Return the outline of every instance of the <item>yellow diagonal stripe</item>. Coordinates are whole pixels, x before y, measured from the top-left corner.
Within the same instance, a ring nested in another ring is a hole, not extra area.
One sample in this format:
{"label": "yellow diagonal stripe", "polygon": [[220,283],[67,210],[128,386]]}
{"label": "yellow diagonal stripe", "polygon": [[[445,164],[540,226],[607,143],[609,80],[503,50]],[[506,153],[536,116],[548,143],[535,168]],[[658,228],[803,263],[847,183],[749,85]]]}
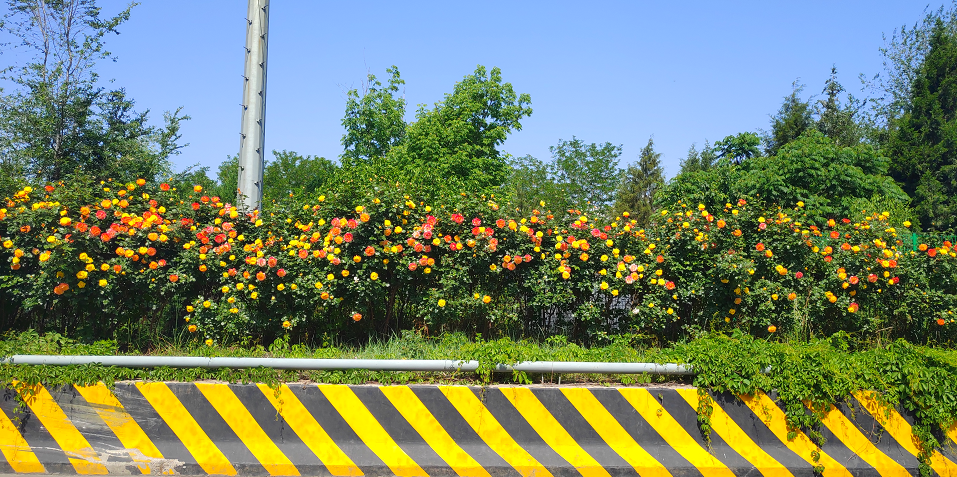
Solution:
{"label": "yellow diagonal stripe", "polygon": [[591,456],[582,448],[536,397],[529,388],[510,387],[512,388],[500,388],[500,392],[505,396],[538,434],[552,449],[573,466],[585,477],[609,477],[607,471]]}
{"label": "yellow diagonal stripe", "polygon": [[100,461],[99,457],[92,447],[72,423],[47,390],[41,385],[32,386],[28,392],[26,387],[18,387],[16,380],[13,385],[18,388],[21,397],[27,404],[66,455],[78,474],[107,474],[108,470]]}
{"label": "yellow diagonal stripe", "polygon": [[671,473],[658,461],[640,446],[632,437],[588,389],[580,388],[561,388],[562,392],[575,408],[604,441],[613,450],[638,472],[641,477],[671,477]]}
{"label": "yellow diagonal stripe", "polygon": [[163,459],[163,455],[155,446],[143,430],[125,410],[113,393],[102,382],[96,385],[88,386],[74,386],[112,431],[129,452],[131,457],[136,462],[140,462],[137,466],[143,474],[151,473],[149,462],[153,459]]}
{"label": "yellow diagonal stripe", "polygon": [[295,466],[282,452],[265,432],[227,384],[205,383],[194,384],[206,398],[227,424],[267,471],[270,475],[289,476],[299,476],[300,474]]}
{"label": "yellow diagonal stripe", "polygon": [[646,389],[623,388],[618,391],[671,447],[701,472],[704,476],[712,476],[733,477],[734,475],[726,465],[718,460],[694,440]]}
{"label": "yellow diagonal stripe", "polygon": [[[822,418],[822,423],[850,450],[871,466],[875,468],[880,475],[890,477],[907,477],[911,474],[900,464],[883,453],[859,430],[855,424],[833,405],[829,405],[829,409]],[[804,404],[809,407],[809,402]]]}
{"label": "yellow diagonal stripe", "polygon": [[464,386],[439,386],[440,390],[481,439],[504,460],[523,476],[528,477],[553,477],[549,471],[514,440],[469,388]]}
{"label": "yellow diagonal stripe", "polygon": [[196,461],[206,473],[213,474],[236,475],[236,471],[229,461],[209,437],[165,383],[147,383],[137,382],[136,386],[157,413],[177,436]]}
{"label": "yellow diagonal stripe", "polygon": [[[764,477],[793,477],[792,473],[783,465],[762,449],[717,403],[713,403],[710,421],[711,429],[723,439],[729,446],[757,469]],[[697,389],[677,389],[676,391],[692,408],[697,409],[700,400]]]}
{"label": "yellow diagonal stripe", "polygon": [[424,470],[409,456],[398,445],[348,386],[344,385],[318,385],[320,390],[369,449],[379,457],[396,475],[402,477],[427,476]]}
{"label": "yellow diagonal stripe", "polygon": [[0,450],[6,460],[16,473],[44,473],[46,470],[9,417],[0,409]]}
{"label": "yellow diagonal stripe", "polygon": [[275,391],[266,384],[258,384],[260,389],[284,420],[303,442],[322,462],[333,476],[347,476],[352,477],[364,475],[358,466],[346,455],[326,432],[291,390],[284,384],[280,386],[280,395],[277,399]]}
{"label": "yellow diagonal stripe", "polygon": [[[784,413],[765,393],[759,392],[754,396],[744,395],[740,396],[742,400],[767,426],[776,437],[786,446],[796,454],[813,466],[824,466],[823,477],[851,477],[850,472],[843,466],[827,454],[816,445],[800,430],[794,430],[795,438],[791,440],[787,439],[789,431]],[[815,461],[813,457],[814,452],[819,453],[819,460]]]}
{"label": "yellow diagonal stripe", "polygon": [[490,477],[489,473],[480,464],[458,445],[421,401],[408,386],[386,386],[379,388],[405,419],[420,435],[431,448],[460,476],[473,476]]}
{"label": "yellow diagonal stripe", "polygon": [[957,444],[957,424],[952,424],[947,430],[946,432],[950,439],[956,444]]}
{"label": "yellow diagonal stripe", "polygon": [[[919,450],[915,443],[912,427],[895,409],[886,407],[879,403],[872,392],[859,392],[854,392],[854,396],[864,407],[902,447],[914,456],[918,456]],[[930,456],[930,465],[940,476],[957,476],[957,465],[935,449]]]}

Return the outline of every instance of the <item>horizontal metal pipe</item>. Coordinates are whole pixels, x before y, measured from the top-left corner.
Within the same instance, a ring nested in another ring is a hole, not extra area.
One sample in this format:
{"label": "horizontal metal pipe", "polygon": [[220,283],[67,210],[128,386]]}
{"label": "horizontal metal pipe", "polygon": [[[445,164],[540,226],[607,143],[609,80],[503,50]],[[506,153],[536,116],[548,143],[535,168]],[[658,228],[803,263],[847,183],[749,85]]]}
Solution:
{"label": "horizontal metal pipe", "polygon": [[[259,358],[144,356],[74,356],[52,355],[15,355],[0,360],[0,364],[53,365],[57,366],[95,364],[133,368],[171,367],[178,368],[265,368],[295,370],[345,370],[360,369],[376,371],[465,372],[475,372],[479,366],[478,361],[436,360],[356,359]],[[694,374],[690,366],[674,364],[587,362],[535,361],[508,365],[500,364],[494,368],[495,372],[523,372],[565,374],[572,373],[605,374],[640,374],[644,373],[674,375],[689,375]]]}

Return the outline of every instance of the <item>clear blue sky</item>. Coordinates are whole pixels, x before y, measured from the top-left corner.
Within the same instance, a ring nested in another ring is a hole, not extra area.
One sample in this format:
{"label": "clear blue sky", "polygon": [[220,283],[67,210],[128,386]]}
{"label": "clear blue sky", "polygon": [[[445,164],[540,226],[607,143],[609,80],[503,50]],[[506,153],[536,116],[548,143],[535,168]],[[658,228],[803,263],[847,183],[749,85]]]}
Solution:
{"label": "clear blue sky", "polygon": [[[518,93],[530,93],[534,112],[502,147],[507,153],[549,158],[548,147],[573,135],[587,142],[610,142],[624,145],[623,166],[636,160],[640,149],[652,134],[669,178],[675,174],[690,145],[744,131],[764,129],[797,78],[807,85],[806,94],[819,94],[833,64],[839,68],[840,80],[851,93],[860,94],[858,75],[881,72],[882,35],[918,20],[927,4],[922,1],[805,1],[664,2],[626,1],[340,2],[273,0],[271,5],[266,149],[287,149],[334,159],[341,151],[342,119],[347,89],[360,87],[369,71],[384,79],[386,67],[397,65],[405,79],[410,121],[418,104],[434,104],[478,64],[499,67]],[[101,75],[126,88],[139,109],[150,109],[153,122],[160,122],[163,111],[181,106],[192,118],[183,128],[183,140],[191,144],[174,160],[178,169],[197,163],[214,169],[225,157],[238,151],[245,33],[245,0],[141,0],[119,36],[110,37],[108,45],[119,61],[100,66]],[[117,12],[125,2],[100,0],[105,13]],[[935,10],[944,0],[929,3]]]}

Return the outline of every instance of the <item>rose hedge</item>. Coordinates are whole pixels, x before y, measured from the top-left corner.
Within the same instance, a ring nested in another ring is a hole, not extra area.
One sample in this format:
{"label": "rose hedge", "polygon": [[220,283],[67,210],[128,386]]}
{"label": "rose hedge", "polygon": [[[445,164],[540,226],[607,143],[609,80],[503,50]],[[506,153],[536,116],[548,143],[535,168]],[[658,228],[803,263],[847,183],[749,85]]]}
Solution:
{"label": "rose hedge", "polygon": [[346,341],[401,329],[537,336],[564,333],[579,341],[600,341],[616,333],[635,333],[673,341],[706,330],[740,329],[758,336],[810,337],[843,331],[867,338],[904,338],[916,342],[952,342],[957,335],[957,253],[950,242],[911,245],[907,228],[884,212],[807,224],[802,203],[788,208],[753,207],[743,198],[716,211],[687,203],[657,213],[651,226],[641,230],[627,216],[603,221],[574,212],[537,211],[520,218],[494,197],[463,194],[431,206],[407,195],[401,186],[355,194],[347,202],[333,197],[290,198],[257,214],[243,214],[221,198],[205,196],[200,186],[184,189],[140,180],[131,184],[75,182],[25,188],[7,199],[0,210],[0,314],[4,329],[54,329],[89,339],[113,338],[137,347],[150,347],[157,337],[183,337],[221,343],[265,343],[283,335],[310,342]]}

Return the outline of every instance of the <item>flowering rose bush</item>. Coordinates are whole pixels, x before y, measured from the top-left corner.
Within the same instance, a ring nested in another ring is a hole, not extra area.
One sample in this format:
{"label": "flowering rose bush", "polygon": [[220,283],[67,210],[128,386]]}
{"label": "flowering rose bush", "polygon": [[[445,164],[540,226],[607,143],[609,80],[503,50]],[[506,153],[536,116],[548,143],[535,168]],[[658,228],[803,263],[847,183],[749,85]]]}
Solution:
{"label": "flowering rose bush", "polygon": [[651,226],[641,229],[626,215],[604,223],[575,211],[550,212],[544,202],[528,216],[517,216],[494,197],[463,194],[429,206],[397,187],[343,200],[320,195],[306,199],[291,198],[256,214],[244,214],[226,200],[205,195],[201,186],[182,188],[140,180],[132,183],[65,183],[23,189],[6,199],[0,212],[0,297],[6,328],[50,328],[93,338],[113,337],[133,343],[145,329],[165,336],[184,335],[199,340],[265,342],[287,333],[308,341],[324,335],[347,341],[399,329],[535,335],[563,332],[583,342],[626,331],[674,340],[702,330],[738,328],[756,335],[826,335],[839,331],[944,343],[957,335],[953,312],[957,304],[957,253],[950,242],[912,245],[908,231],[891,226],[889,214],[871,213],[858,218],[808,224],[800,203],[791,208],[755,209],[742,199],[716,210],[685,204],[659,212]]}

